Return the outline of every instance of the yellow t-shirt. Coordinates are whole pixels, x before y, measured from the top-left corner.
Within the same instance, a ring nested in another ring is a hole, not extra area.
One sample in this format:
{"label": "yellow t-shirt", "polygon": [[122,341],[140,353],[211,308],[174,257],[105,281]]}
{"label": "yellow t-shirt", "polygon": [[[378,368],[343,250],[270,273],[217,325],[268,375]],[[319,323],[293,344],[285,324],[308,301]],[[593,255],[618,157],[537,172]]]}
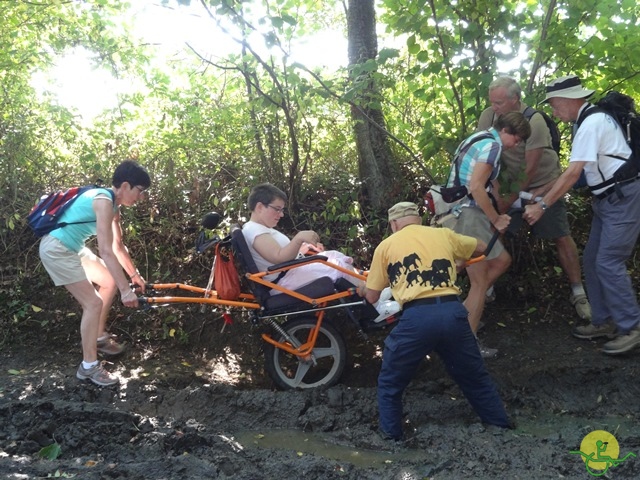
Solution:
{"label": "yellow t-shirt", "polygon": [[468,260],[477,247],[477,239],[458,234],[448,228],[435,228],[418,225],[408,225],[381,242],[375,251],[366,284],[368,288],[381,291],[387,286],[391,287],[394,299],[402,305],[412,300],[447,295],[458,295],[460,291],[455,284],[457,278],[455,260]]}

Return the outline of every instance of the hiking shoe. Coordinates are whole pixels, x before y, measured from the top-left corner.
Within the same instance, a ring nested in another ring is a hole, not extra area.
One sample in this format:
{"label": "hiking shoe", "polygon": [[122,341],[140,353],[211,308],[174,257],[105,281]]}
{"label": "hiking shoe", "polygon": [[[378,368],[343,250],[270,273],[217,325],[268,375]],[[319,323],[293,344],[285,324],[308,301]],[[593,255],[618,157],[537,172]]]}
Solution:
{"label": "hiking shoe", "polygon": [[588,300],[585,294],[584,293],[576,295],[570,294],[570,302],[574,307],[579,317],[585,320],[591,320],[592,316],[591,308]]}
{"label": "hiking shoe", "polygon": [[97,349],[98,353],[109,356],[115,356],[119,355],[123,353],[125,349],[125,344],[116,342],[114,335],[108,334],[107,338],[102,340],[98,340],[97,345]]}
{"label": "hiking shoe", "polygon": [[620,354],[631,350],[640,344],[640,326],[637,326],[628,333],[623,335],[618,335],[615,339],[608,342],[603,345],[603,352],[611,355]]}
{"label": "hiking shoe", "polygon": [[584,339],[593,339],[602,337],[606,337],[612,339],[616,337],[616,327],[612,322],[608,322],[601,325],[587,324],[589,325],[576,326],[572,331],[572,335],[577,338]]}
{"label": "hiking shoe", "polygon": [[478,349],[479,347],[480,353],[482,358],[485,359],[495,358],[498,354],[498,349],[492,348],[485,346],[477,339]]}
{"label": "hiking shoe", "polygon": [[102,386],[107,386],[115,384],[119,382],[117,378],[103,368],[101,362],[86,370],[81,363],[77,370],[76,377],[81,380],[90,380],[97,385]]}
{"label": "hiking shoe", "polygon": [[378,323],[396,314],[401,310],[400,305],[397,301],[391,300],[386,300],[388,301],[378,302],[375,307],[379,314],[374,320],[375,323]]}

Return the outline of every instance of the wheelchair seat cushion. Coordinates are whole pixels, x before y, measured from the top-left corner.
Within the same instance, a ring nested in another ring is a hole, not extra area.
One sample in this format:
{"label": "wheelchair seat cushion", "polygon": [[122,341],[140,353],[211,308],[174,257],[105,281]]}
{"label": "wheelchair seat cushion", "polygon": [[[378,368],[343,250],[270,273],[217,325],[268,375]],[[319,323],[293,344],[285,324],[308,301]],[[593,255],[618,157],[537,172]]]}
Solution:
{"label": "wheelchair seat cushion", "polygon": [[[312,305],[289,295],[285,293],[273,295],[268,287],[249,280],[250,287],[265,312],[270,314],[290,312],[292,311],[312,308]],[[231,234],[233,247],[236,252],[236,258],[240,261],[243,271],[253,274],[259,271],[252,257],[241,229],[237,227],[233,229]],[[315,299],[335,293],[335,288],[331,279],[327,277],[321,277],[295,291]]]}
{"label": "wheelchair seat cushion", "polygon": [[[265,313],[272,314],[289,312],[311,308],[313,305],[284,293],[280,293],[275,295],[271,295],[262,303]],[[311,298],[320,298],[335,293],[335,288],[332,280],[328,277],[322,277],[294,291]]]}

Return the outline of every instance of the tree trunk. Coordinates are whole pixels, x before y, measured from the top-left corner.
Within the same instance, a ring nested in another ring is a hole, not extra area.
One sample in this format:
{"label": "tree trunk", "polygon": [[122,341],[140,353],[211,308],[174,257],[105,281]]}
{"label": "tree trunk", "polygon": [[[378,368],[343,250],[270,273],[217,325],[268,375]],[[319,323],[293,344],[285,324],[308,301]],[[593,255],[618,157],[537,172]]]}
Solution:
{"label": "tree trunk", "polygon": [[349,0],[347,16],[349,65],[352,73],[351,81],[356,85],[360,85],[357,97],[351,110],[354,126],[359,165],[359,174],[362,182],[361,203],[363,208],[380,212],[389,207],[393,196],[396,167],[392,154],[388,137],[385,131],[385,120],[381,108],[371,108],[372,100],[378,105],[379,94],[370,72],[355,73],[354,66],[376,58],[377,50],[376,22],[374,4],[374,0]]}

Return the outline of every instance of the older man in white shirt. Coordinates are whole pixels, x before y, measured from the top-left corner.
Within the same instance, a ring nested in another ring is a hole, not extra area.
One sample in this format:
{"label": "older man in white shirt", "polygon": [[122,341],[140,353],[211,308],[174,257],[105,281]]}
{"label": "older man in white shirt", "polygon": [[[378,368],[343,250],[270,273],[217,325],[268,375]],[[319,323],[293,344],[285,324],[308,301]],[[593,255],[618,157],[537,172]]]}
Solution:
{"label": "older man in white shirt", "polygon": [[[578,326],[572,332],[574,336],[584,339],[605,337],[613,339],[603,345],[603,352],[612,355],[624,353],[640,345],[640,308],[626,265],[640,234],[640,184],[636,170],[621,176],[621,171],[628,171],[625,159],[630,158],[631,150],[627,144],[621,128],[612,117],[601,111],[589,114],[588,110],[595,107],[585,100],[595,92],[582,87],[579,77],[572,75],[551,82],[547,87],[546,99],[553,109],[553,115],[563,121],[574,122],[579,126],[573,140],[569,165],[552,188],[539,202],[526,207],[524,217],[531,225],[539,220],[547,208],[560,199],[576,182],[584,169],[587,182],[593,194],[593,219],[589,238],[583,256],[586,285],[592,308],[592,321],[590,325]],[[617,171],[619,178],[613,179]]]}

